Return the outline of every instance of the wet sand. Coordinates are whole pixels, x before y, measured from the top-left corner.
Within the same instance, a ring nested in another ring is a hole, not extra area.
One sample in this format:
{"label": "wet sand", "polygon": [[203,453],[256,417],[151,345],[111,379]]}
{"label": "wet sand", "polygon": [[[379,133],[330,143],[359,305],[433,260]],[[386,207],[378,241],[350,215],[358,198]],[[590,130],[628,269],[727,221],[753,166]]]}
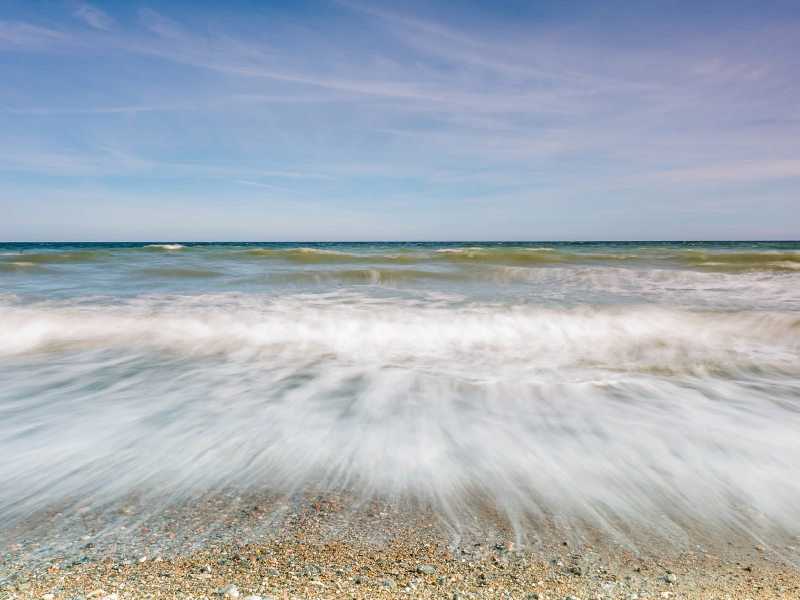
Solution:
{"label": "wet sand", "polygon": [[797,538],[776,533],[761,543],[742,535],[677,541],[651,534],[616,536],[587,527],[580,530],[543,523],[523,535],[496,512],[473,515],[471,524],[455,526],[423,507],[382,501],[358,502],[324,494],[304,494],[294,498],[262,498],[259,505],[237,496],[208,494],[202,499],[144,514],[136,505],[103,509],[75,506],[43,513],[2,531],[1,598],[114,598],[209,598],[258,596],[262,598],[516,598],[520,599],[609,598],[800,598]]}

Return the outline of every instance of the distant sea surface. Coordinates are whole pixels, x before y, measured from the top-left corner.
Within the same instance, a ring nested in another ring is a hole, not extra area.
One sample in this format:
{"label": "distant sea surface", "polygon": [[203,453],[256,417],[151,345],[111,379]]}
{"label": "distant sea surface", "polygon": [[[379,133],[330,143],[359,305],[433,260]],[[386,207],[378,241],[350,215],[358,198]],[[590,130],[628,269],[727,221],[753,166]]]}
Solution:
{"label": "distant sea surface", "polygon": [[800,510],[800,243],[638,243],[1,244],[0,252],[0,526],[60,503],[111,504],[129,497],[176,498],[233,486],[256,490],[355,489],[367,494],[417,495],[452,511],[472,496],[491,500],[516,519],[534,513],[605,522],[702,522],[747,527],[759,521],[798,530]]}

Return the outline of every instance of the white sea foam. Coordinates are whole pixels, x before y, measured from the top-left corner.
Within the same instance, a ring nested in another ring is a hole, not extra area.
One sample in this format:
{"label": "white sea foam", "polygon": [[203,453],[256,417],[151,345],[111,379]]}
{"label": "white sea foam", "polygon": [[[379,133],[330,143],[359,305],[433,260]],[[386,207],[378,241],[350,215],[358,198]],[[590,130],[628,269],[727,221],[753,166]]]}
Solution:
{"label": "white sea foam", "polygon": [[538,511],[561,523],[623,523],[658,528],[672,521],[757,528],[766,522],[800,534],[800,435],[800,274],[794,245],[735,244],[702,246],[555,245],[551,248],[484,244],[301,247],[294,245],[192,245],[190,253],[177,244],[159,244],[148,253],[128,246],[36,245],[0,260],[0,507],[0,530],[13,531],[19,517],[71,501],[96,507],[135,495],[151,510],[156,498],[192,496],[231,485],[256,491],[348,490],[369,495],[405,494],[426,499],[450,516],[475,499],[500,505],[517,524]]}
{"label": "white sea foam", "polygon": [[153,248],[159,248],[167,250],[177,250],[183,248],[184,246],[180,244],[151,244],[144,247]]}
{"label": "white sea foam", "polygon": [[539,268],[508,266],[493,266],[472,276],[501,284],[524,283],[536,286],[532,296],[545,298],[581,301],[596,301],[600,295],[618,302],[625,299],[636,302],[645,301],[659,305],[700,306],[724,309],[750,309],[754,307],[787,310],[800,310],[800,278],[796,272],[769,273],[761,272],[734,273],[696,271],[681,269],[635,269],[608,267],[557,267]]}
{"label": "white sea foam", "polygon": [[424,302],[345,291],[320,294],[247,294],[151,295],[107,305],[63,301],[22,305],[8,298],[0,310],[0,348],[4,354],[1,451],[7,458],[0,473],[0,504],[7,515],[70,497],[89,498],[96,504],[137,492],[189,494],[230,484],[288,490],[348,484],[369,493],[414,493],[451,509],[477,490],[517,517],[537,511],[604,522],[618,517],[632,523],[659,523],[671,517],[725,524],[755,513],[791,529],[800,523],[800,468],[795,457],[800,456],[800,319],[792,312],[712,310],[650,305],[554,307],[521,303],[469,302],[442,293]]}
{"label": "white sea foam", "polygon": [[478,247],[462,247],[457,248],[441,248],[436,250],[437,253],[462,253],[470,255],[473,253],[481,251],[484,248]]}
{"label": "white sea foam", "polygon": [[333,255],[346,256],[356,256],[351,253],[327,249],[314,248],[308,247],[299,247],[295,251],[305,254]]}
{"label": "white sea foam", "polygon": [[414,301],[382,300],[350,293],[321,295],[297,295],[273,298],[238,294],[139,298],[121,305],[108,306],[57,304],[0,307],[0,352],[9,356],[50,348],[154,348],[194,353],[274,350],[331,352],[361,360],[372,355],[379,360],[434,360],[445,366],[451,358],[461,365],[465,356],[489,363],[522,364],[525,369],[546,365],[560,368],[588,361],[619,368],[626,363],[640,369],[652,355],[653,366],[674,367],[680,364],[714,363],[742,350],[740,360],[756,360],[752,349],[763,346],[761,352],[792,347],[800,341],[797,319],[794,314],[755,312],[710,312],[649,306],[561,308],[523,305],[420,306]]}

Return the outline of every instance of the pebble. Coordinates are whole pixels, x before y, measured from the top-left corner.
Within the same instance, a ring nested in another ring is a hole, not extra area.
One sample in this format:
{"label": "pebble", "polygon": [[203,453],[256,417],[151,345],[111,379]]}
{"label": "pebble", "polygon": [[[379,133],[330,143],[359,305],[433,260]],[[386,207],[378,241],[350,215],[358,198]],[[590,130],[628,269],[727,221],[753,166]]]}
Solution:
{"label": "pebble", "polygon": [[435,576],[436,570],[434,566],[430,565],[422,565],[417,568],[418,573],[430,576]]}
{"label": "pebble", "polygon": [[[153,600],[188,597],[223,600],[336,599],[357,598],[376,600],[424,598],[444,600],[578,600],[600,600],[595,594],[603,591],[603,599],[627,600],[632,597],[645,599],[683,597],[681,590],[694,594],[693,598],[723,597],[716,582],[710,582],[704,571],[717,571],[715,564],[694,564],[695,559],[673,561],[679,576],[662,567],[645,580],[639,559],[620,550],[607,566],[594,563],[595,557],[582,554],[587,541],[575,538],[562,548],[563,538],[541,542],[543,548],[512,550],[509,533],[461,543],[455,547],[438,544],[423,546],[421,542],[391,542],[382,547],[322,538],[312,530],[303,530],[303,536],[286,534],[279,539],[254,546],[215,539],[190,559],[160,544],[127,548],[114,554],[103,553],[102,541],[96,541],[98,548],[61,559],[58,572],[49,561],[40,562],[31,590],[2,600],[82,600],[98,583],[118,593],[108,596],[103,592],[85,600]],[[739,570],[740,576],[724,583],[731,598],[745,598],[748,591],[761,589],[773,592],[773,584],[758,587],[753,580],[773,575],[773,568],[766,562],[757,566],[758,577],[750,577],[744,563],[729,568]],[[12,592],[31,570],[18,567],[18,574],[3,571],[0,566],[0,583]],[[800,580],[791,570],[783,587],[792,590]],[[641,575],[623,582],[626,573],[639,566]],[[742,554],[752,556],[753,545],[739,545]],[[662,589],[646,590],[653,583]]]}

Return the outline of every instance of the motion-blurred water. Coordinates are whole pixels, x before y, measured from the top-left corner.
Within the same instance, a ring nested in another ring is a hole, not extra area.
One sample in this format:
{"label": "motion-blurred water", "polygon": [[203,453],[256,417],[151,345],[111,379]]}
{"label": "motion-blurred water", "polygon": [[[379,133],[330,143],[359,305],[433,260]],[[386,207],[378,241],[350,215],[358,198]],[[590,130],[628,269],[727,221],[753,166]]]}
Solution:
{"label": "motion-blurred water", "polygon": [[4,244],[0,253],[0,526],[62,502],[110,503],[131,495],[182,497],[231,485],[285,491],[324,487],[421,496],[452,510],[477,493],[513,515],[536,514],[642,523],[669,517],[720,524],[762,519],[795,530],[800,521],[800,243],[400,244]]}

